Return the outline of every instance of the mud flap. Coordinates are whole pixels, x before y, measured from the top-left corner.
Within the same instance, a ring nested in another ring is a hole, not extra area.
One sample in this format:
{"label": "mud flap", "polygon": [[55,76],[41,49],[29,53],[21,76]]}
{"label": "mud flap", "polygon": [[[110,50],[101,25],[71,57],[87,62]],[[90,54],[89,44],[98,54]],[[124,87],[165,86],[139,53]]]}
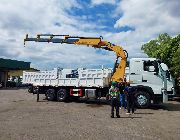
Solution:
{"label": "mud flap", "polygon": [[168,101],[168,97],[167,90],[165,89],[162,90],[163,98],[163,103],[166,103]]}
{"label": "mud flap", "polygon": [[168,100],[167,87],[167,80],[165,76],[163,83],[162,93],[163,95],[163,103],[166,103]]}

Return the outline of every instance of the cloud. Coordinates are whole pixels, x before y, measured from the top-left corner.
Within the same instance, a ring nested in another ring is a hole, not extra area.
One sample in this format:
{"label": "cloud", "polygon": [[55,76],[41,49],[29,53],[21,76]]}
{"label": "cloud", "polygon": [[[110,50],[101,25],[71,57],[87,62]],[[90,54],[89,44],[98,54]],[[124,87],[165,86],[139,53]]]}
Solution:
{"label": "cloud", "polygon": [[119,17],[115,24],[114,25],[115,28],[121,28],[126,26],[134,29],[135,30],[130,30],[125,32],[113,33],[110,32],[105,35],[105,38],[110,40],[112,42],[122,45],[124,49],[125,49],[129,52],[129,56],[132,57],[148,57],[141,50],[141,46],[145,43],[150,40],[158,37],[158,35],[165,32],[173,36],[179,34],[180,32],[180,27],[179,29],[180,21],[180,16],[179,12],[180,2],[177,0],[170,1],[168,0],[142,0],[144,1],[136,0],[122,0],[117,5],[116,9],[114,11],[114,16],[115,14],[118,18]]}
{"label": "cloud", "polygon": [[135,28],[135,32],[131,32],[131,37],[133,37],[137,42],[142,41],[146,41],[157,36],[160,33],[168,32],[171,35],[175,35],[179,33],[180,31],[179,24],[180,26],[180,15],[178,11],[179,11],[180,4],[179,0],[175,0],[171,1],[167,0],[145,0],[141,1],[137,0],[122,0],[119,4],[117,10],[116,8],[116,12],[118,12],[118,9],[124,13],[122,17],[117,20],[115,25],[113,26],[116,28],[127,26],[134,28]]}
{"label": "cloud", "polygon": [[[80,0],[68,0],[64,1],[54,0],[12,0],[14,1],[0,0],[0,40],[1,38],[0,47],[0,57],[14,59],[30,62],[32,62],[32,66],[41,69],[51,69],[55,67],[96,67],[102,64],[106,66],[112,66],[115,59],[115,54],[107,51],[98,51],[97,49],[80,46],[61,44],[55,44],[28,42],[27,47],[23,48],[23,39],[27,33],[31,36],[35,36],[39,33],[68,34],[74,36],[84,36],[97,37],[101,35],[105,38],[103,39],[118,45],[120,45],[129,52],[129,57],[147,57],[140,49],[142,44],[157,37],[159,33],[167,32],[171,35],[177,35],[180,31],[180,11],[179,13],[180,2],[176,0],[171,1],[167,0],[120,0],[122,1],[116,0],[93,0],[89,2],[85,2]],[[130,28],[127,30],[123,30],[119,31],[118,29],[124,29],[123,27]],[[96,11],[92,10],[99,10],[95,19]],[[77,11],[86,11],[82,14]],[[70,14],[74,12],[76,8],[76,14]],[[112,15],[112,18],[104,18]],[[92,14],[88,11],[94,12]],[[107,12],[107,7],[109,12]]]}
{"label": "cloud", "polygon": [[108,4],[115,4],[116,2],[116,0],[91,0],[91,3],[94,7],[95,5]]}
{"label": "cloud", "polygon": [[[80,48],[71,47],[67,45],[62,45],[59,48],[60,45],[55,45],[44,43],[29,43],[27,48],[23,48],[23,40],[26,33],[28,33],[33,36],[34,36],[38,33],[68,34],[72,35],[89,36],[93,36],[97,33],[83,32],[84,28],[91,29],[95,28],[95,25],[91,25],[87,23],[79,21],[74,17],[67,14],[66,10],[71,10],[72,7],[83,8],[74,0],[68,0],[64,1],[52,0],[51,1],[47,0],[33,0],[30,2],[26,0],[24,1],[16,0],[12,1],[8,1],[2,0],[0,3],[0,29],[1,33],[0,38],[1,39],[0,46],[0,53],[1,57],[22,60],[27,61],[31,61],[33,66],[35,66],[41,69],[53,67],[57,64],[69,65],[72,61],[76,66],[80,63],[82,63],[81,60],[85,63],[84,56],[90,64],[96,62],[94,59],[101,61],[101,57],[98,58],[94,50],[94,55],[86,55],[90,52],[87,52],[88,48],[84,49]],[[59,23],[59,27],[58,25],[54,23]]]}

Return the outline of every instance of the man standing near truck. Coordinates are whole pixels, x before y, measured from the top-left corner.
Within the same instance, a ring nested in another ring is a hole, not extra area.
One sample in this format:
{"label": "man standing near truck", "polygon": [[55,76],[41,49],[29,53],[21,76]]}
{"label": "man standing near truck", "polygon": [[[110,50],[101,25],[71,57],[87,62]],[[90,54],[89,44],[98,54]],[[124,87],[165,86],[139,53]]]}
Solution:
{"label": "man standing near truck", "polygon": [[119,102],[120,96],[119,91],[117,87],[117,82],[112,81],[112,84],[110,90],[111,104],[111,118],[114,118],[114,107],[116,110],[116,114],[117,118],[120,118],[119,111]]}
{"label": "man standing near truck", "polygon": [[126,93],[127,101],[127,107],[128,111],[129,112],[125,113],[130,115],[130,110],[132,110],[132,114],[134,114],[134,103],[135,99],[134,98],[135,88],[131,86],[130,87],[130,83],[127,83],[126,88],[124,90],[125,95]]}
{"label": "man standing near truck", "polygon": [[125,83],[127,82],[121,82],[123,83],[119,83],[118,86],[120,94],[120,109],[123,107],[125,111],[127,105],[126,100],[126,96],[124,92],[125,87]]}

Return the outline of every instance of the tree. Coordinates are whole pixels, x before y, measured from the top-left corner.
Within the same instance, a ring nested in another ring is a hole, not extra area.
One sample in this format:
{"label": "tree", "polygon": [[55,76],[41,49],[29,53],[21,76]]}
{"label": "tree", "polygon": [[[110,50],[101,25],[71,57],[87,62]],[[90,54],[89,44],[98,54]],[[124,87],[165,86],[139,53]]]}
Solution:
{"label": "tree", "polygon": [[172,75],[176,78],[180,77],[180,34],[173,38],[171,37],[166,33],[162,34],[160,34],[158,38],[154,40],[152,40],[147,43],[143,45],[141,49],[150,57],[154,57],[160,59],[162,62],[167,64],[167,65],[170,69]]}

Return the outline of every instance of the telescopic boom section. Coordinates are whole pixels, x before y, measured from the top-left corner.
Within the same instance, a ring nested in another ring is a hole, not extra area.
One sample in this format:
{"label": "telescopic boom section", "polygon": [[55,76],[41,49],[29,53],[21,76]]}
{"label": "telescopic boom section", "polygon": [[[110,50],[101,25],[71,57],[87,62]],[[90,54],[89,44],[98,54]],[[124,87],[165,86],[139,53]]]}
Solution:
{"label": "telescopic boom section", "polygon": [[[102,39],[100,36],[99,38],[93,37],[83,37],[64,35],[44,34],[38,34],[36,38],[29,38],[27,33],[25,40],[24,38],[24,47],[26,41],[44,42],[53,43],[60,43],[80,45],[84,45],[91,46],[91,47],[104,49],[110,51],[112,51],[116,53],[117,57],[114,68],[113,73],[111,79],[111,80],[119,83],[120,82],[124,82],[125,70],[127,58],[127,53],[121,46],[117,46],[106,41],[102,41]],[[117,63],[119,58],[121,58],[121,60],[119,64]]]}

